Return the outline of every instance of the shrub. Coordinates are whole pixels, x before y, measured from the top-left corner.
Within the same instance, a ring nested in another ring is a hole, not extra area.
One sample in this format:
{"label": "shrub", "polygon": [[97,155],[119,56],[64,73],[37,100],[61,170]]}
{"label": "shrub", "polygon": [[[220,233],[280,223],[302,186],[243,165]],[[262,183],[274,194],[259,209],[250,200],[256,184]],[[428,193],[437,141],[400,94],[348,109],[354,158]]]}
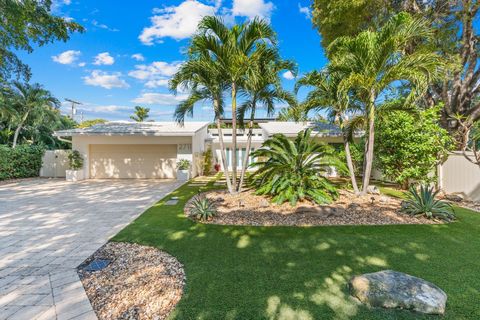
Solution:
{"label": "shrub", "polygon": [[300,200],[306,199],[321,204],[329,203],[338,197],[337,189],[325,176],[329,166],[334,166],[341,171],[345,171],[344,165],[341,160],[334,156],[333,148],[317,142],[310,137],[312,129],[299,132],[294,142],[283,135],[275,135],[266,141],[263,146],[252,153],[253,158],[259,159],[250,166],[258,169],[249,177],[249,184],[256,189],[256,194],[271,196],[273,201],[278,204],[289,201],[292,206]]}
{"label": "shrub", "polygon": [[212,170],[213,162],[212,151],[210,147],[204,152],[203,157],[204,161],[203,164],[203,175],[208,175],[210,174]]}
{"label": "shrub", "polygon": [[204,221],[212,219],[217,213],[215,209],[214,204],[209,199],[204,196],[200,196],[196,195],[192,200],[189,207],[190,214],[199,220]]}
{"label": "shrub", "polygon": [[38,177],[42,164],[42,158],[45,151],[43,147],[37,146],[23,145],[19,145],[15,148],[11,148],[0,144],[0,180],[33,177]]}
{"label": "shrub", "polygon": [[74,150],[70,152],[69,152],[68,156],[69,164],[69,168],[72,170],[78,170],[83,168],[83,158],[79,151],[75,150]]}
{"label": "shrub", "polygon": [[182,159],[177,162],[177,169],[180,170],[188,170],[190,167],[190,161],[186,159]]}
{"label": "shrub", "polygon": [[455,216],[451,204],[434,198],[438,193],[438,191],[435,192],[433,187],[429,187],[428,185],[421,185],[419,189],[412,185],[409,190],[408,199],[402,203],[402,210],[408,214],[418,216],[424,216],[429,219],[433,218],[437,218],[448,221],[454,220]]}

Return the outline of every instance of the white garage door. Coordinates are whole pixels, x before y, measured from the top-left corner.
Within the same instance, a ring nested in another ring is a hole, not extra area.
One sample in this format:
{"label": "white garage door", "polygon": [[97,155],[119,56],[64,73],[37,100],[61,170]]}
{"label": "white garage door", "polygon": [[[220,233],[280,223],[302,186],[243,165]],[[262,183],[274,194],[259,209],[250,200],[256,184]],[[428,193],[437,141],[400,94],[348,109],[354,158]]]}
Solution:
{"label": "white garage door", "polygon": [[177,153],[177,145],[90,145],[90,177],[99,179],[110,178],[156,178],[160,179],[171,178],[175,178],[175,172]]}

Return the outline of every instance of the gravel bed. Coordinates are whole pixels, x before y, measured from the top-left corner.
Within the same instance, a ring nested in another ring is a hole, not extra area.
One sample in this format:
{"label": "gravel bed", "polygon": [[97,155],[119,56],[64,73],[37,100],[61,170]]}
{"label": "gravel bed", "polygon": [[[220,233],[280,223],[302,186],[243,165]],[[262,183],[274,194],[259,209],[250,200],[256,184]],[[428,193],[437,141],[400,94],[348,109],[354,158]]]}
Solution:
{"label": "gravel bed", "polygon": [[[244,191],[236,195],[232,195],[225,191],[219,190],[202,193],[214,203],[218,214],[212,219],[205,222],[210,224],[231,225],[274,226],[304,226],[327,225],[376,225],[399,224],[438,224],[443,222],[419,217],[414,217],[400,212],[400,200],[383,195],[370,195],[359,197],[348,191],[340,190],[340,197],[333,203],[329,205],[317,205],[307,201],[298,203],[293,207],[288,203],[278,205],[270,203],[265,197],[256,195],[250,190]],[[185,207],[185,214],[191,218],[189,210],[190,200]]]}
{"label": "gravel bed", "polygon": [[[78,271],[83,285],[97,316],[100,320],[107,319],[165,319],[173,309],[180,299],[182,295],[185,282],[185,275],[183,267],[174,257],[155,248],[135,244],[110,242],[98,250],[84,263],[80,266]],[[90,272],[83,269],[94,259],[106,259],[112,261],[107,267],[99,271]]]}

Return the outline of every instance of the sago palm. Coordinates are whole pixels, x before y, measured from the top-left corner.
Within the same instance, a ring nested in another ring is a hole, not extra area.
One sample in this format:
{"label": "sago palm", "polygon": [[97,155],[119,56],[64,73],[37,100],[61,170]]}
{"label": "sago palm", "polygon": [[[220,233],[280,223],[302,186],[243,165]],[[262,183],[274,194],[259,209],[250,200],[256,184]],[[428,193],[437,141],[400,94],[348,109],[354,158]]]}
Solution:
{"label": "sago palm", "polygon": [[240,192],[242,187],[248,164],[255,116],[258,106],[264,107],[268,116],[274,113],[276,103],[286,102],[290,105],[294,105],[296,101],[293,95],[282,88],[279,73],[285,70],[295,73],[296,65],[291,61],[281,60],[277,49],[271,48],[272,49],[260,50],[261,53],[253,59],[248,70],[246,80],[242,87],[242,93],[246,96],[246,100],[238,109],[237,115],[242,125],[248,112],[250,112],[248,127],[247,146],[246,144],[247,155],[244,156],[240,178],[238,185],[238,191]]}
{"label": "sago palm", "polygon": [[16,81],[13,84],[9,101],[11,101],[15,114],[16,129],[14,133],[12,148],[16,148],[18,137],[29,115],[35,113],[39,114],[47,112],[59,107],[59,101],[51,95],[49,91],[44,89],[41,85],[37,84],[31,85],[27,83],[24,84]]}
{"label": "sago palm", "polygon": [[262,147],[253,152],[253,156],[259,160],[250,165],[257,169],[250,178],[250,184],[257,188],[257,194],[271,196],[273,201],[279,204],[288,201],[293,205],[302,200],[309,200],[319,204],[329,203],[337,197],[336,187],[325,177],[328,167],[334,166],[343,171],[343,163],[335,157],[332,149],[327,145],[316,142],[311,136],[312,129],[308,129],[299,133],[293,142],[284,135],[278,134],[267,140]]}
{"label": "sago palm", "polygon": [[355,193],[359,193],[353,164],[350,149],[350,143],[351,137],[348,133],[347,128],[348,119],[346,114],[356,112],[358,108],[352,101],[341,96],[338,91],[338,86],[342,78],[340,73],[325,68],[321,72],[315,71],[310,72],[301,77],[296,83],[295,88],[296,93],[302,86],[308,86],[314,88],[307,95],[306,99],[303,103],[303,107],[306,112],[313,110],[317,111],[322,110],[326,110],[329,120],[333,123],[339,126],[341,130],[345,152],[347,164],[353,188]]}
{"label": "sago palm", "polygon": [[414,18],[405,12],[394,16],[378,31],[365,31],[354,37],[341,37],[334,41],[328,48],[328,54],[332,68],[345,75],[338,85],[340,91],[347,99],[353,89],[360,100],[364,101],[364,110],[368,131],[368,138],[365,145],[365,161],[363,173],[363,188],[362,193],[366,193],[372,169],[374,144],[376,109],[379,100],[385,99],[389,90],[401,84],[405,85],[411,89],[406,100],[406,104],[419,97],[425,92],[428,87],[429,82],[439,77],[442,65],[441,57],[426,47],[416,46],[414,50],[412,44],[425,42],[434,35],[426,20],[419,18]]}
{"label": "sago palm", "polygon": [[[234,26],[230,28],[225,24],[221,18],[213,16],[208,16],[203,18],[199,24],[199,30],[193,37],[189,49],[190,55],[197,56],[208,57],[209,59],[218,63],[221,69],[221,74],[227,79],[231,92],[232,138],[233,150],[237,150],[237,140],[236,133],[237,125],[236,121],[237,107],[237,95],[244,82],[252,57],[258,50],[260,43],[270,44],[275,43],[276,39],[275,33],[269,24],[264,20],[256,18],[248,22]],[[233,151],[232,160],[232,184],[236,189],[237,154]]]}

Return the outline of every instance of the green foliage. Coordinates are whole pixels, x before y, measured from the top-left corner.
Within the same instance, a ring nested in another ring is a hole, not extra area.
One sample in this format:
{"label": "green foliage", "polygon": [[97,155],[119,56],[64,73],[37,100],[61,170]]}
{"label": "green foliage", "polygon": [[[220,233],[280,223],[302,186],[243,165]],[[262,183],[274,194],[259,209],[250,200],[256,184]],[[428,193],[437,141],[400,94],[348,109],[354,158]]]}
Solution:
{"label": "green foliage", "polygon": [[189,169],[191,164],[189,160],[185,159],[180,159],[177,163],[177,169],[180,170],[187,170]]}
{"label": "green foliage", "polygon": [[343,163],[335,157],[333,149],[324,144],[320,144],[310,137],[312,129],[299,132],[294,142],[283,135],[275,135],[264,143],[262,147],[253,152],[252,156],[258,160],[250,166],[258,169],[250,176],[249,184],[256,188],[256,194],[271,196],[273,201],[279,204],[289,201],[291,205],[295,205],[298,201],[307,200],[322,204],[329,203],[338,197],[337,191],[334,185],[324,176],[329,166],[334,166],[343,171],[345,170]]}
{"label": "green foliage", "polygon": [[211,147],[209,147],[203,154],[203,175],[208,176],[206,175],[210,175],[211,172],[213,167],[213,156]]}
{"label": "green foliage", "polygon": [[107,120],[103,119],[93,119],[89,120],[86,120],[82,122],[75,127],[80,128],[82,129],[90,127],[97,124],[102,124],[107,122]]}
{"label": "green foliage", "polygon": [[0,180],[34,177],[38,176],[42,165],[42,158],[45,151],[43,147],[37,146],[21,145],[16,147],[14,149],[4,145],[0,145]]}
{"label": "green foliage", "polygon": [[452,140],[447,130],[441,128],[438,122],[440,117],[439,112],[440,107],[435,107],[424,111],[412,112],[403,111],[399,110],[388,112],[379,120],[377,125],[376,164],[386,177],[405,187],[412,181],[425,182],[430,182],[432,178],[428,176],[435,170],[435,168],[441,158],[445,156],[448,151],[452,146]]}
{"label": "green foliage", "polygon": [[149,119],[149,114],[150,108],[143,107],[139,106],[135,106],[135,108],[134,115],[130,116],[130,120],[131,119],[137,122],[144,122],[148,117]]}
{"label": "green foliage", "polygon": [[448,203],[444,201],[436,199],[435,198],[439,191],[434,191],[434,187],[430,187],[427,185],[421,185],[419,189],[412,185],[409,190],[408,199],[402,203],[402,210],[408,214],[418,216],[424,216],[429,219],[434,218],[450,221],[455,219],[455,215],[452,206]]}
{"label": "green foliage", "polygon": [[[349,144],[351,157],[354,168],[354,171],[356,176],[361,175],[363,166],[364,156],[364,139],[362,139],[358,142],[353,142]],[[346,162],[345,158],[346,160],[345,150],[342,145],[342,149],[338,149],[339,158]]]}
{"label": "green foliage", "polygon": [[191,200],[189,207],[190,214],[199,220],[204,221],[211,220],[217,213],[215,208],[214,203],[204,196],[197,195]]}
{"label": "green foliage", "polygon": [[74,150],[68,153],[69,167],[72,170],[78,170],[83,168],[83,158],[79,151],[78,150]]}
{"label": "green foliage", "polygon": [[69,21],[66,18],[52,15],[52,1],[25,0],[21,1],[15,0],[0,0],[0,80],[7,79],[13,75],[21,75],[27,78],[30,76],[30,69],[21,61],[17,55],[17,51],[24,50],[31,53],[35,47],[44,45],[57,40],[66,41],[70,38],[70,33],[85,30],[78,23]]}

